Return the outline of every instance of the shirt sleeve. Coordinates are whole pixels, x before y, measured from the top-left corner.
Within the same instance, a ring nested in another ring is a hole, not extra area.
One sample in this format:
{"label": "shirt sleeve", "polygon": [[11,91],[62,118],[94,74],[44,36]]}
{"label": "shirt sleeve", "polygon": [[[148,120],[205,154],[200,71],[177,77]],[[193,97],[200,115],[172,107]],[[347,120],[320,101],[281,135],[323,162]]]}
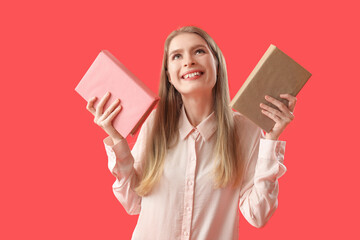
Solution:
{"label": "shirt sleeve", "polygon": [[125,138],[114,145],[111,138],[108,137],[103,140],[108,158],[108,167],[112,175],[116,177],[116,179],[112,186],[113,192],[115,196],[122,205],[128,214],[133,215],[139,214],[141,209],[141,202],[142,198],[134,191],[134,189],[138,182],[142,171],[142,164],[146,157],[145,148],[147,135],[149,134],[149,119],[153,117],[153,113],[152,112],[141,128],[136,143],[131,151]]}
{"label": "shirt sleeve", "polygon": [[274,213],[278,205],[278,198],[279,189],[278,180],[287,170],[283,163],[286,143],[285,141],[280,141],[264,139],[263,133],[261,129],[257,128],[256,133],[252,140],[252,147],[248,146],[250,151],[248,155],[248,159],[240,192],[239,208],[243,215],[250,224],[258,228],[263,227]]}

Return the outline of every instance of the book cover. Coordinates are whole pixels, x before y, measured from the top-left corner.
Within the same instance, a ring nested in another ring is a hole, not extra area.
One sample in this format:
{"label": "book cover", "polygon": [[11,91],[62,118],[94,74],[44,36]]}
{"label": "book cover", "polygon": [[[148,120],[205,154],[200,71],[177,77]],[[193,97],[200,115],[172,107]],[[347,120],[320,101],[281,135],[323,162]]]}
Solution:
{"label": "book cover", "polygon": [[104,111],[114,100],[119,99],[122,107],[121,111],[115,118],[112,123],[116,130],[125,138],[130,134],[134,135],[155,106],[159,99],[159,97],[154,93],[140,80],[131,72],[117,59],[107,50],[102,50],[98,55],[75,89],[87,102],[93,97],[98,97],[93,107],[96,107],[100,100],[107,92],[111,93],[110,97],[104,107]]}
{"label": "book cover", "polygon": [[261,109],[259,106],[261,102],[278,110],[278,108],[265,100],[265,94],[273,97],[287,105],[288,101],[279,97],[280,94],[287,93],[296,96],[305,84],[312,74],[275,46],[271,44],[240,89],[232,100],[230,104],[231,107],[245,116],[267,132],[271,131],[275,123],[272,119],[261,113]]}

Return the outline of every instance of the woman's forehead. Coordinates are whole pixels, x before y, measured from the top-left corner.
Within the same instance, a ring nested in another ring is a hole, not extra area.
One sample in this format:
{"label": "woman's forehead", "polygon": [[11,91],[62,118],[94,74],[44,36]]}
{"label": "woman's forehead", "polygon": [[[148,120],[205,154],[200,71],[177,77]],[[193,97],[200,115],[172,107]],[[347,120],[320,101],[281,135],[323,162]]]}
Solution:
{"label": "woman's forehead", "polygon": [[170,43],[169,46],[169,53],[173,52],[171,51],[181,50],[185,49],[183,50],[189,49],[195,46],[199,45],[203,45],[203,46],[208,48],[206,41],[200,36],[198,34],[192,33],[181,33],[173,38]]}

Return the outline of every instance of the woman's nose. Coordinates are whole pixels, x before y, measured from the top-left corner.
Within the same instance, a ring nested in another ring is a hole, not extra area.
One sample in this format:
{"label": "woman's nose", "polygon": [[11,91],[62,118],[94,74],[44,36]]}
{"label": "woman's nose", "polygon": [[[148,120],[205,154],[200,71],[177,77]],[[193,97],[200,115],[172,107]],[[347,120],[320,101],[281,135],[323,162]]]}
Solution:
{"label": "woman's nose", "polygon": [[184,59],[184,66],[187,66],[185,67],[195,65],[195,61],[193,57],[191,55],[187,55]]}

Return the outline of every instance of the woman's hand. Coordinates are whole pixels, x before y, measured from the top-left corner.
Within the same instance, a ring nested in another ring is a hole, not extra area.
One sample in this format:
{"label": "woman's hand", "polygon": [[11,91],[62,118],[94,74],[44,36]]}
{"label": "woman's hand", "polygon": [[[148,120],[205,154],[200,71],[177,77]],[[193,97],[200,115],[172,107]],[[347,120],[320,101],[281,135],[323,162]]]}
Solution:
{"label": "woman's hand", "polygon": [[288,106],[281,102],[276,99],[266,95],[265,98],[267,101],[273,104],[279,108],[279,110],[273,108],[262,103],[260,105],[262,113],[270,118],[275,121],[275,125],[269,133],[266,133],[265,138],[268,139],[276,140],[278,139],[280,135],[289,123],[294,119],[294,115],[293,114],[297,99],[293,96],[289,94],[280,94],[280,97],[288,100]]}
{"label": "woman's hand", "polygon": [[103,111],[104,106],[108,100],[110,96],[110,92],[107,92],[102,98],[99,103],[95,109],[93,105],[97,98],[95,97],[91,98],[88,103],[86,108],[94,115],[94,122],[102,128],[112,139],[114,144],[118,143],[121,140],[125,138],[113,127],[112,122],[113,120],[120,111],[121,109],[120,100],[118,99],[113,102],[106,110],[107,111]]}

